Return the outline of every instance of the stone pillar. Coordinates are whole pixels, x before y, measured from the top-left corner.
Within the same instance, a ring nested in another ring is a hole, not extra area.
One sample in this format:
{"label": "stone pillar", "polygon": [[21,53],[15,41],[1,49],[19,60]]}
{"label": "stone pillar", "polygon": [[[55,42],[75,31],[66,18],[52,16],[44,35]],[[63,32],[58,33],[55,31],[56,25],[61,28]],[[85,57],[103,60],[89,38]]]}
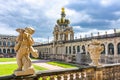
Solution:
{"label": "stone pillar", "polygon": [[87,45],[85,45],[85,52],[87,56],[88,54],[87,55],[88,52],[87,47],[89,46]]}
{"label": "stone pillar", "polygon": [[77,46],[75,46],[75,54],[79,53],[77,51]]}
{"label": "stone pillar", "polygon": [[114,57],[117,57],[118,56],[117,51],[117,45],[118,44],[114,43]]}
{"label": "stone pillar", "polygon": [[105,63],[107,63],[108,51],[108,45],[106,41],[105,46]]}
{"label": "stone pillar", "polygon": [[106,42],[105,47],[105,56],[108,56],[108,44]]}
{"label": "stone pillar", "polygon": [[118,61],[118,54],[117,45],[115,41],[114,46],[114,62],[117,63]]}

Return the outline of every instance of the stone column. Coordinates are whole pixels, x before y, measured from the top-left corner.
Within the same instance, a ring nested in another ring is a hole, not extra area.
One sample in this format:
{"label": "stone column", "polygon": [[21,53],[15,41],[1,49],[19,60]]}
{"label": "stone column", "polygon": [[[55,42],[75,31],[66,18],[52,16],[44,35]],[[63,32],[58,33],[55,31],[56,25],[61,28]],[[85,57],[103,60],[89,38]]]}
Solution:
{"label": "stone column", "polygon": [[108,56],[108,44],[106,42],[105,47],[105,56]]}
{"label": "stone column", "polygon": [[117,48],[117,44],[115,43],[114,43],[114,62],[117,63],[118,61],[118,55],[117,50],[118,52]]}
{"label": "stone column", "polygon": [[106,42],[105,47],[105,63],[107,63],[108,51],[108,44]]}
{"label": "stone column", "polygon": [[117,45],[118,44],[114,43],[114,57],[117,57],[118,56],[117,51]]}

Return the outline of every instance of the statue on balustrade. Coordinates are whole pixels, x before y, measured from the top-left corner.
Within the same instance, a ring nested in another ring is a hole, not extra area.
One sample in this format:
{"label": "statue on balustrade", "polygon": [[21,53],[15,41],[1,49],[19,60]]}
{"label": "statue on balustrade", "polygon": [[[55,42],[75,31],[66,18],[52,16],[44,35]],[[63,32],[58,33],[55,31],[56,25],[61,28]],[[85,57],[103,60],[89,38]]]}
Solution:
{"label": "statue on balustrade", "polygon": [[99,40],[93,39],[91,42],[90,44],[89,42],[88,51],[90,53],[90,57],[92,61],[92,63],[90,63],[90,65],[95,66],[101,66],[101,64],[99,62],[100,57],[101,53],[104,49],[104,48],[101,44],[101,42],[97,41]]}
{"label": "statue on balustrade", "polygon": [[37,58],[38,56],[38,51],[31,46],[34,44],[34,39],[33,41],[32,34],[36,31],[31,27],[26,27],[25,29],[19,28],[15,30],[19,33],[19,34],[17,38],[16,39],[17,44],[16,44],[14,48],[17,54],[16,53],[16,58],[18,67],[17,70],[14,71],[14,73],[16,76],[29,75],[36,73],[35,72],[32,66],[31,61],[29,56],[30,54],[31,53],[33,57]]}

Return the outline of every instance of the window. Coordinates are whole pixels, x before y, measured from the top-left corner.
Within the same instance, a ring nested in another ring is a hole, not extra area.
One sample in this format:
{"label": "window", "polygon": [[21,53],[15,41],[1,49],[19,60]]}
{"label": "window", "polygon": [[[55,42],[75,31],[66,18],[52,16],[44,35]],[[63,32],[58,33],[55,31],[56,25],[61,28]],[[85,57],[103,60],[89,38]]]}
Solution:
{"label": "window", "polygon": [[76,53],[75,48],[75,46],[73,46],[73,54],[75,54]]}
{"label": "window", "polygon": [[82,49],[84,53],[85,51],[85,46],[83,44]]}
{"label": "window", "polygon": [[1,49],[0,48],[0,53],[2,53]]}
{"label": "window", "polygon": [[101,54],[105,54],[105,45],[103,44],[100,45],[103,46],[104,49],[101,53]]}
{"label": "window", "polygon": [[7,49],[7,53],[10,53],[10,49]]}
{"label": "window", "polygon": [[7,42],[7,46],[10,46],[10,42]]}
{"label": "window", "polygon": [[120,54],[120,44],[119,42],[117,46],[118,52],[119,56]]}
{"label": "window", "polygon": [[111,43],[109,43],[108,46],[108,54],[113,55],[114,53],[114,45]]}
{"label": "window", "polygon": [[6,46],[6,42],[4,40],[3,42],[3,46]]}
{"label": "window", "polygon": [[12,51],[13,55],[15,52],[13,48]]}
{"label": "window", "polygon": [[2,43],[0,40],[0,45],[1,47]]}
{"label": "window", "polygon": [[12,42],[12,46],[15,46],[15,42]]}
{"label": "window", "polygon": [[69,54],[71,54],[71,46],[69,46]]}
{"label": "window", "polygon": [[3,49],[3,53],[6,53],[6,49]]}
{"label": "window", "polygon": [[80,52],[80,46],[77,46],[77,52]]}

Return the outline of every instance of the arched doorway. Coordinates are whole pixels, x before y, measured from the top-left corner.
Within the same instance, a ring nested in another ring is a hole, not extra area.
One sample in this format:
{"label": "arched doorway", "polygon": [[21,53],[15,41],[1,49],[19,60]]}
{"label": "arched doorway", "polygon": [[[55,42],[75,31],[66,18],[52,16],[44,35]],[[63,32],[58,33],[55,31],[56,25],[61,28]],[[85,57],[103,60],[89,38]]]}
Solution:
{"label": "arched doorway", "polygon": [[3,49],[3,53],[6,53],[6,49]]}
{"label": "arched doorway", "polygon": [[117,51],[119,52],[117,52],[120,56],[120,43],[118,43],[117,46]]}
{"label": "arched doorway", "polygon": [[80,51],[80,46],[77,46],[77,53],[81,52]]}
{"label": "arched doorway", "polygon": [[82,48],[84,54],[85,52],[85,46],[83,44]]}
{"label": "arched doorway", "polygon": [[109,43],[108,46],[108,54],[110,55],[114,55],[114,45],[111,43]]}
{"label": "arched doorway", "polygon": [[7,49],[7,53],[10,53],[10,49]]}
{"label": "arched doorway", "polygon": [[103,44],[100,45],[103,46],[104,49],[101,53],[101,54],[105,54],[105,45]]}

